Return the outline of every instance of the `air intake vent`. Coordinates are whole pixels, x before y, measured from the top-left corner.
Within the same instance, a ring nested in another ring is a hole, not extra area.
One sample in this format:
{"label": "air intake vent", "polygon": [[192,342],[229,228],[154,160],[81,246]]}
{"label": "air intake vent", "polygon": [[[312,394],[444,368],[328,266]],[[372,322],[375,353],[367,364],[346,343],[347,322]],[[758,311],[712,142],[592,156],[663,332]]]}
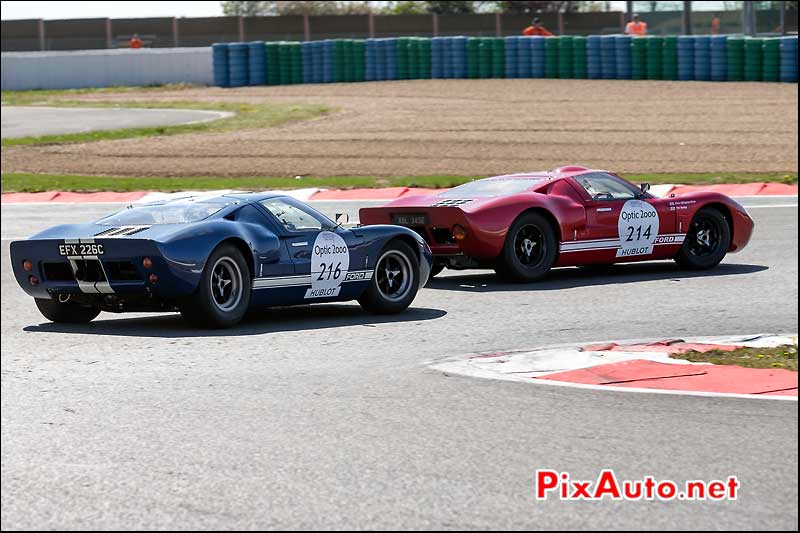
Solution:
{"label": "air intake vent", "polygon": [[432,204],[432,207],[450,207],[462,205],[473,201],[469,199],[448,199],[446,200],[442,200]]}
{"label": "air intake vent", "polygon": [[124,226],[116,228],[110,228],[95,234],[95,238],[101,236],[109,238],[116,237],[123,237],[132,235],[146,230],[150,228],[150,225],[138,225],[134,226]]}

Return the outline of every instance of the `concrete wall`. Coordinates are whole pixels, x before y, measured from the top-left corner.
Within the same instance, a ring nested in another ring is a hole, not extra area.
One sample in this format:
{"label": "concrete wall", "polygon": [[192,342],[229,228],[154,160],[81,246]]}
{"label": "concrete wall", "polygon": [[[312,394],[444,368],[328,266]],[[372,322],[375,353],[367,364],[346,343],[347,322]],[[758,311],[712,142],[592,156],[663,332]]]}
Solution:
{"label": "concrete wall", "polygon": [[171,83],[190,83],[211,85],[213,81],[212,55],[208,47],[191,48],[151,49],[132,50],[124,49],[93,51],[49,52],[5,52],[0,55],[1,66],[2,90],[63,89],[94,87],[159,85]]}

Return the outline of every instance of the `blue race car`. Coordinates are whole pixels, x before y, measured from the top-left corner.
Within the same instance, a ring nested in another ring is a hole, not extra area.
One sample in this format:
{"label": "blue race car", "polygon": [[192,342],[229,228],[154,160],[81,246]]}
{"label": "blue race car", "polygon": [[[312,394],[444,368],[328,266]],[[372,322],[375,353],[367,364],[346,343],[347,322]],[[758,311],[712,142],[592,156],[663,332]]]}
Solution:
{"label": "blue race car", "polygon": [[211,197],[188,197],[127,208],[93,223],[55,226],[26,240],[11,242],[10,251],[14,274],[22,289],[34,298],[39,311],[52,322],[89,322],[102,311],[119,312],[179,311],[189,322],[201,327],[220,328],[237,324],[249,310],[273,306],[356,300],[368,311],[383,314],[405,311],[429,277],[433,257],[427,244],[416,232],[399,226],[380,225],[346,229],[309,206],[290,197],[266,193],[242,193]]}

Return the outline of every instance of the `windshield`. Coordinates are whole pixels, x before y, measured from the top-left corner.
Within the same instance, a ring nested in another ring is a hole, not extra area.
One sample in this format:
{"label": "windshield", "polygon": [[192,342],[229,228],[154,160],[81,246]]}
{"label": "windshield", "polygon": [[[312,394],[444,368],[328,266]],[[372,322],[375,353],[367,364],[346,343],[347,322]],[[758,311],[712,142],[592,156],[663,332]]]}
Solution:
{"label": "windshield", "polygon": [[167,204],[131,207],[99,220],[96,224],[112,226],[138,225],[179,224],[197,222],[210,216],[222,209],[226,205],[218,203],[187,202],[171,202]]}
{"label": "windshield", "polygon": [[459,198],[482,197],[494,197],[511,195],[525,191],[537,185],[543,179],[537,178],[532,178],[528,179],[520,178],[512,179],[488,179],[478,180],[461,185],[439,194],[440,197]]}

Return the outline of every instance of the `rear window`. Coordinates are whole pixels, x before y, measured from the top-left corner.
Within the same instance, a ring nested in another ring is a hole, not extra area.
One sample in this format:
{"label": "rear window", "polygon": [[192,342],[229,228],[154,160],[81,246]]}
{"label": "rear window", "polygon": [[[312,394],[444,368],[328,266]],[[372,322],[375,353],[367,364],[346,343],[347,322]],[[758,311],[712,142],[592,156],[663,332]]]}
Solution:
{"label": "rear window", "polygon": [[473,181],[453,188],[437,195],[441,197],[454,198],[489,197],[496,197],[516,194],[530,189],[541,183],[542,179],[532,178],[496,179],[493,178]]}
{"label": "rear window", "polygon": [[131,207],[101,219],[96,224],[114,226],[137,225],[180,224],[197,222],[205,219],[224,208],[226,204],[197,202],[185,201],[187,202],[173,202],[157,205]]}

